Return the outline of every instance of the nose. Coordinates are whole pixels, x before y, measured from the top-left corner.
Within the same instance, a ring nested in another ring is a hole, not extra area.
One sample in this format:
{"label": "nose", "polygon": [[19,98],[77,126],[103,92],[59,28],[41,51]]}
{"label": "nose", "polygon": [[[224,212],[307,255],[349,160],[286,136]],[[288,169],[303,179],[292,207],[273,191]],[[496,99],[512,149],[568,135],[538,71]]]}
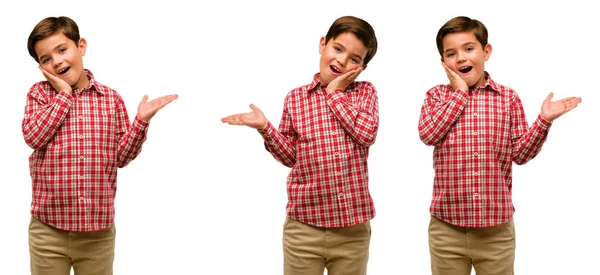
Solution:
{"label": "nose", "polygon": [[460,51],[457,54],[457,58],[458,62],[461,62],[466,61],[466,54],[464,52]]}
{"label": "nose", "polygon": [[337,63],[341,65],[343,67],[347,66],[346,65],[346,61],[347,59],[345,55],[341,54],[339,54],[336,58]]}
{"label": "nose", "polygon": [[53,66],[56,67],[60,66],[62,64],[63,60],[61,56],[60,55],[56,55],[52,57]]}

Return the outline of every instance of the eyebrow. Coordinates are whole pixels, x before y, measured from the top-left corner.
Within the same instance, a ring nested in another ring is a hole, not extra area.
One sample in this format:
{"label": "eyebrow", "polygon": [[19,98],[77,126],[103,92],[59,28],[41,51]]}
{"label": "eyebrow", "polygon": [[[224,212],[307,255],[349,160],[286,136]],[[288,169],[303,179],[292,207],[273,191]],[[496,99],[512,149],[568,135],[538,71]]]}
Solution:
{"label": "eyebrow", "polygon": [[[53,51],[66,45],[68,44],[66,43],[60,43],[60,44],[53,48],[52,51]],[[47,55],[45,54],[40,56],[39,55],[39,59],[40,61],[47,57]]]}

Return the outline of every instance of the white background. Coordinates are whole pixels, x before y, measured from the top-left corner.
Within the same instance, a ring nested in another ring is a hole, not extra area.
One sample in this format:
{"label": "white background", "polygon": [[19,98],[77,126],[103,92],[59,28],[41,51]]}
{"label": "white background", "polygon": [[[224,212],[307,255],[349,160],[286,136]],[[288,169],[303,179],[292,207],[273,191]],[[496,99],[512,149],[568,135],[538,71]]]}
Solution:
{"label": "white background", "polygon": [[525,166],[514,166],[514,201],[516,208],[517,253],[515,270],[519,274],[589,274],[597,271],[599,236],[596,225],[598,212],[598,135],[598,31],[600,20],[590,1],[541,2],[532,5],[523,1],[380,1],[201,1],[192,6],[186,1],[173,0],[156,2],[100,1],[11,1],[0,4],[0,23],[2,27],[0,81],[2,89],[0,161],[0,274],[29,274],[28,229],[31,188],[27,159],[31,151],[22,140],[21,124],[28,87],[43,78],[26,49],[27,38],[35,24],[45,17],[67,15],[79,24],[81,35],[89,42],[83,65],[94,73],[97,80],[117,90],[124,97],[130,116],[134,117],[137,105],[144,94],[154,97],[177,92],[181,97],[158,113],[151,123],[148,139],[140,156],[124,169],[119,170],[116,209],[117,240],[114,266],[115,274],[282,274],[282,229],[286,199],[285,179],[289,169],[275,161],[264,149],[260,135],[250,128],[222,125],[220,118],[229,114],[248,111],[249,102],[258,105],[277,126],[287,91],[310,82],[319,65],[318,43],[336,17],[353,14],[373,24],[380,49],[359,79],[371,81],[378,90],[380,105],[380,132],[370,151],[370,188],[376,207],[369,261],[369,274],[430,274],[427,232],[433,175],[431,159],[432,149],[420,142],[416,125],[425,91],[436,84],[447,83],[435,44],[436,31],[453,16],[464,15],[481,20],[488,28],[493,51],[486,68],[495,80],[515,89],[522,99],[529,123],[533,122],[547,93],[553,90],[556,99],[581,95],[584,103],[555,122],[540,155]]}

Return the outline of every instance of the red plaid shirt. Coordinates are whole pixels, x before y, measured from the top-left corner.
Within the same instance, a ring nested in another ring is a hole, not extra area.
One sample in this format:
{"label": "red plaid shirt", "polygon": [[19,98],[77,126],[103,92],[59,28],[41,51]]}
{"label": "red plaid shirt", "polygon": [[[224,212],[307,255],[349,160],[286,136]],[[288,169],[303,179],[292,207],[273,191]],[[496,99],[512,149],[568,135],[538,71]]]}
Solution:
{"label": "red plaid shirt", "polygon": [[422,108],[418,127],[421,140],[427,145],[435,145],[433,155],[433,167],[435,171],[433,195],[430,211],[437,218],[455,225],[469,227],[482,227],[498,225],[507,222],[514,212],[512,201],[512,162],[522,165],[532,159],[539,153],[546,138],[551,124],[538,115],[532,126],[528,126],[521,101],[514,90],[494,82],[486,71],[486,84],[469,92],[454,89],[449,85],[438,85],[428,91]]}
{"label": "red plaid shirt", "polygon": [[34,150],[29,159],[30,173],[32,180],[32,195],[31,214],[40,221],[62,230],[79,231],[91,231],[105,229],[114,223],[114,200],[117,187],[117,167],[124,167],[138,155],[146,138],[148,123],[141,121],[137,116],[131,126],[123,100],[116,91],[95,81],[91,71],[85,70],[90,85],[80,90],[74,90],[72,94],[59,93],[46,81],[39,82],[32,86],[28,92],[22,128],[25,141]]}
{"label": "red plaid shirt", "polygon": [[365,222],[373,218],[375,214],[373,202],[368,189],[368,176],[367,161],[369,147],[374,143],[378,129],[378,101],[375,87],[369,82],[354,82],[344,91],[338,90],[326,95],[326,85],[320,83],[316,74],[310,84],[294,89],[286,95],[282,117],[278,131],[270,123],[260,132],[264,139],[266,149],[280,162],[291,169],[287,179],[288,202],[286,208],[287,216],[304,223],[325,228],[350,226]]}

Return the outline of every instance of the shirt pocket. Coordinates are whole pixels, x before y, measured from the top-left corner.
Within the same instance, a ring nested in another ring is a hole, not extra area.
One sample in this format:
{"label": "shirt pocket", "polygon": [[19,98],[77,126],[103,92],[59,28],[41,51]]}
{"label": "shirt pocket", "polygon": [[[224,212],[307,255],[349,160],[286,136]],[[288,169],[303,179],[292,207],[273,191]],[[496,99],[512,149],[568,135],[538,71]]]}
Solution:
{"label": "shirt pocket", "polygon": [[507,149],[510,145],[510,129],[511,125],[510,120],[510,110],[507,108],[498,108],[490,113],[486,129],[487,134],[486,138],[488,145],[492,147],[495,153],[499,156],[504,155],[507,151]]}

